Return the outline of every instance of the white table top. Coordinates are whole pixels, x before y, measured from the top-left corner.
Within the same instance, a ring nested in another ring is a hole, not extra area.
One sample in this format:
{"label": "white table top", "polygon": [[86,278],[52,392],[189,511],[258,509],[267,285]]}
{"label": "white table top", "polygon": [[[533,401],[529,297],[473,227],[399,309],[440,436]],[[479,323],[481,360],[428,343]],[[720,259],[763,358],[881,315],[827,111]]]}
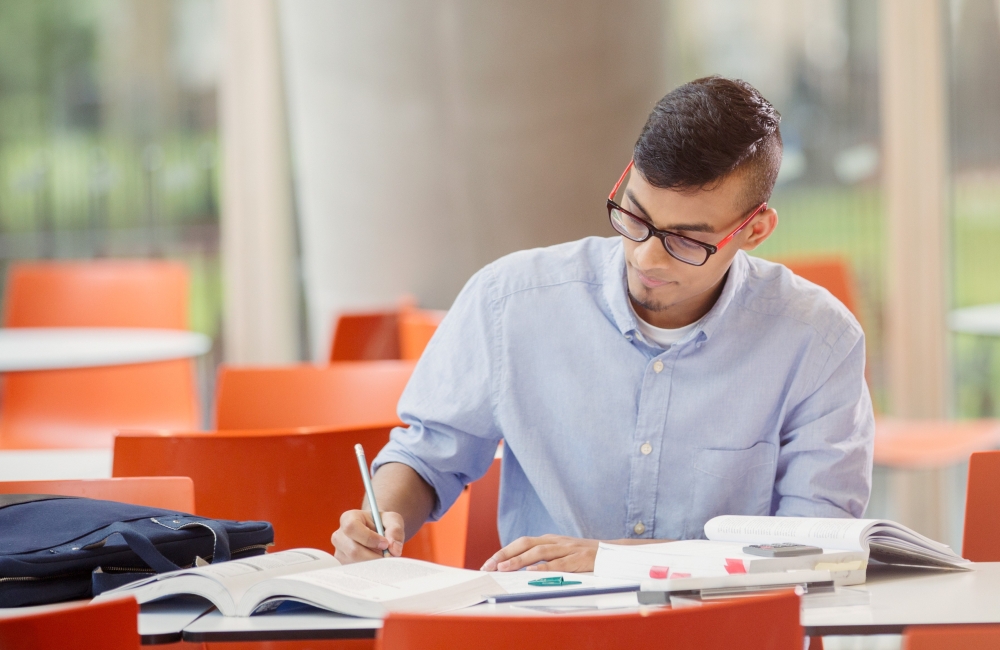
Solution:
{"label": "white table top", "polygon": [[803,611],[802,622],[810,635],[855,634],[883,634],[900,633],[905,626],[916,625],[1000,623],[1000,563],[977,563],[973,571],[942,571],[900,567],[869,567],[867,583],[850,588],[867,591],[870,595],[870,605],[864,606],[807,609]]}
{"label": "white table top", "polygon": [[137,328],[2,328],[0,332],[0,372],[64,369],[142,363],[194,357],[204,354],[211,348],[211,340],[206,335],[190,331]]}
{"label": "white table top", "polygon": [[0,481],[58,480],[111,478],[113,453],[110,449],[74,449],[0,450]]}
{"label": "white table top", "polygon": [[382,620],[352,617],[310,608],[300,613],[278,613],[248,617],[227,617],[214,610],[201,617],[183,629],[184,641],[193,642],[288,640],[374,638],[376,630],[382,627]]}
{"label": "white table top", "polygon": [[[856,635],[900,633],[905,626],[965,623],[1000,623],[1000,563],[978,563],[974,571],[965,572],[896,567],[869,567],[867,584],[848,588],[868,593],[869,604],[831,607],[807,607],[803,609],[801,621],[808,635]],[[274,640],[372,637],[381,625],[381,620],[356,618],[311,609],[303,611],[273,614],[247,618],[223,617],[215,610],[186,626],[183,633],[185,641],[196,642],[251,640]],[[610,598],[623,599],[627,594],[614,596],[590,596],[494,605],[481,605],[458,612],[463,614],[552,615],[541,609],[532,609],[526,605],[543,605],[547,607],[579,606],[581,614],[593,614],[597,610],[624,612],[627,608],[616,607],[609,609],[604,606]]]}
{"label": "white table top", "polygon": [[1000,303],[995,304],[987,304],[953,310],[949,315],[949,328],[955,332],[989,336],[1000,336]]}
{"label": "white table top", "polygon": [[[138,631],[143,644],[160,644],[180,641],[182,630],[212,607],[208,602],[199,598],[179,598],[174,600],[142,605],[138,620]],[[0,608],[0,618],[21,616],[79,606],[88,601],[73,601],[71,602],[19,608]]]}
{"label": "white table top", "polygon": [[138,621],[138,630],[142,644],[160,644],[177,642],[182,640],[182,630],[194,622],[207,611],[212,608],[211,604],[200,598],[195,597],[187,600],[177,599],[172,602],[159,602],[142,605]]}

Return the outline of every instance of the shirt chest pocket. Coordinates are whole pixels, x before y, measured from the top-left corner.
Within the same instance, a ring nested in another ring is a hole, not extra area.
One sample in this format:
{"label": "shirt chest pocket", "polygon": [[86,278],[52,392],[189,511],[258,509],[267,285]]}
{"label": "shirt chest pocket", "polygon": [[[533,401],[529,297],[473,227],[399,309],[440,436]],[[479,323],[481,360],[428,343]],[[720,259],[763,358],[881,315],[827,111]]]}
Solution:
{"label": "shirt chest pocket", "polygon": [[686,537],[704,537],[703,524],[715,516],[726,514],[753,515],[769,515],[775,476],[776,462],[775,445],[767,442],[759,442],[747,449],[693,449],[693,501],[685,533]]}

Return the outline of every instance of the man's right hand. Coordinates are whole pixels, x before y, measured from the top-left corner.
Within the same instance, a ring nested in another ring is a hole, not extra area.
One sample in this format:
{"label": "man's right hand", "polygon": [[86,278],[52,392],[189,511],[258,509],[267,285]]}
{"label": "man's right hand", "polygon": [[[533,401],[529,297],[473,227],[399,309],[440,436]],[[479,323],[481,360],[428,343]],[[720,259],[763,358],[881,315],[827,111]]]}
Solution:
{"label": "man's right hand", "polygon": [[374,520],[370,512],[365,510],[351,510],[343,513],[340,519],[340,528],[333,533],[331,540],[336,549],[335,556],[341,563],[346,564],[383,557],[383,550],[389,549],[390,555],[396,557],[401,556],[404,539],[404,521],[401,515],[394,512],[380,512],[386,536],[379,535],[376,531]]}

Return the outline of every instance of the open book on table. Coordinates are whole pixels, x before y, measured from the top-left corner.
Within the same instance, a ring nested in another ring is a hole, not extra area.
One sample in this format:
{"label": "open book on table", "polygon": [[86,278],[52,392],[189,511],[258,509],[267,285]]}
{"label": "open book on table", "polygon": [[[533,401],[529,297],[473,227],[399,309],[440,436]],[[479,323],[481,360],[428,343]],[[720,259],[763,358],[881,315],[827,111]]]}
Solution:
{"label": "open book on table", "polygon": [[387,558],[343,566],[330,554],[314,549],[297,549],[161,574],[100,594],[95,601],[131,594],[141,603],[187,594],[201,596],[212,602],[224,616],[246,616],[275,607],[282,601],[291,600],[336,612],[360,617],[381,618],[391,611],[437,613],[474,605],[493,595],[508,593],[489,573],[447,567],[405,558]]}
{"label": "open book on table", "polygon": [[[751,516],[725,515],[708,520],[704,529],[707,540],[686,540],[656,544],[629,546],[601,543],[595,563],[595,575],[636,580],[694,577],[710,577],[730,574],[779,572],[801,570],[829,570],[838,585],[859,584],[865,582],[865,572],[869,558],[892,564],[960,569],[970,568],[970,563],[953,552],[948,546],[925,537],[897,523],[885,520]],[[794,557],[763,557],[744,553],[742,549],[749,544],[792,543],[822,548],[824,553]]]}

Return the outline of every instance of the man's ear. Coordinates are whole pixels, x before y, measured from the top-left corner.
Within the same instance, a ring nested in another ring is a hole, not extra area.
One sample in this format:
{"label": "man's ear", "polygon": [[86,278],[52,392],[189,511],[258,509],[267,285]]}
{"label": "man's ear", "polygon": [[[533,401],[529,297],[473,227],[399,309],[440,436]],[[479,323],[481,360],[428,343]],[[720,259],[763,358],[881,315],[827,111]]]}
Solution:
{"label": "man's ear", "polygon": [[769,207],[756,218],[754,220],[750,226],[748,235],[740,247],[743,250],[749,251],[754,249],[767,240],[776,228],[778,223],[778,215],[775,209]]}

